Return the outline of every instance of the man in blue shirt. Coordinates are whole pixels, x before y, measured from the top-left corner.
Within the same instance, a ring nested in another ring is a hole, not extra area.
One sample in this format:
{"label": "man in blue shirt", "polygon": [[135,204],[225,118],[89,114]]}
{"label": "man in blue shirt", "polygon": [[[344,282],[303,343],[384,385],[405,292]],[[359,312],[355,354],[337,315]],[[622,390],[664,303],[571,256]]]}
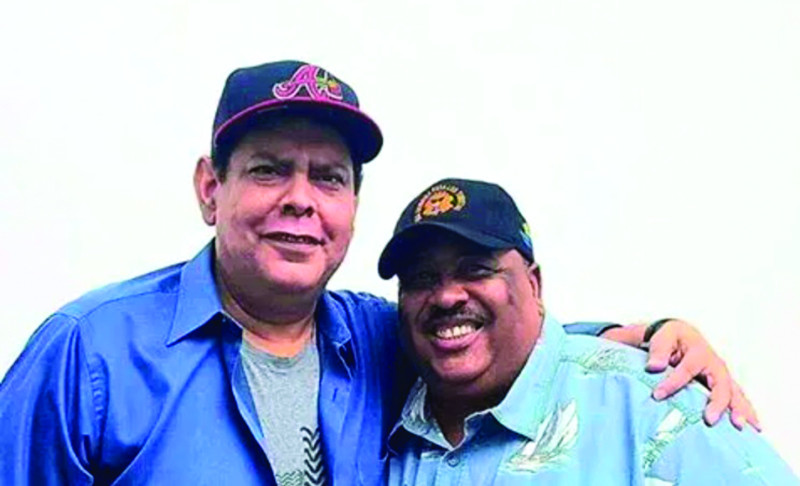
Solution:
{"label": "man in blue shirt", "polygon": [[[194,183],[204,222],[216,227],[216,237],[193,260],[99,289],[59,309],[39,328],[0,385],[0,482],[4,484],[264,484],[321,483],[378,485],[386,483],[386,438],[414,376],[398,349],[395,305],[368,294],[325,291],[326,284],[341,262],[351,239],[362,166],[377,156],[383,140],[379,128],[361,109],[353,89],[319,67],[293,60],[235,70],[227,79],[215,117],[211,153],[197,162]],[[701,365],[717,365],[716,383],[731,383],[723,367],[701,340],[694,339]],[[751,417],[742,395],[734,394],[734,408]],[[724,394],[714,407],[726,406],[729,398]],[[583,327],[586,332],[598,332],[603,325]],[[687,330],[673,320],[673,333]]]}
{"label": "man in blue shirt", "polygon": [[568,336],[541,301],[541,278],[526,223],[510,196],[496,184],[448,178],[428,188],[410,203],[400,217],[393,236],[381,256],[379,271],[384,279],[398,274],[401,335],[422,377],[411,390],[401,416],[390,436],[390,485],[464,486],[541,484],[554,485],[788,485],[800,483],[787,466],[761,437],[749,430],[740,433],[728,423],[710,429],[701,423],[705,394],[693,386],[660,403],[651,398],[657,378],[643,372],[644,354],[633,348],[583,336]]}

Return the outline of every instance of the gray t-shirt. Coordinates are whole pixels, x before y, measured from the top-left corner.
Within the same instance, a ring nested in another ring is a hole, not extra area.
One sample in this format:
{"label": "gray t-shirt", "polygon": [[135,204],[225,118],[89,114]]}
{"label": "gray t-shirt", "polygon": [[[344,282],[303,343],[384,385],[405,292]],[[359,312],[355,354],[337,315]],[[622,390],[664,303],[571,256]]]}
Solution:
{"label": "gray t-shirt", "polygon": [[241,349],[241,361],[264,435],[265,448],[277,481],[278,486],[300,486],[325,484],[325,475],[318,419],[318,393],[320,370],[318,353],[314,340],[310,341],[300,353],[292,357],[278,357],[260,349],[243,339]]}

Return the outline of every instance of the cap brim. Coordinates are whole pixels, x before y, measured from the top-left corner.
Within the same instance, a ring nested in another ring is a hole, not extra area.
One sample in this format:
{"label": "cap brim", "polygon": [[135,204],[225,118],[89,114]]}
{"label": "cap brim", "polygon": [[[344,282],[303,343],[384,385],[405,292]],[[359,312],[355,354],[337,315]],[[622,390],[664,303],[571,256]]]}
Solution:
{"label": "cap brim", "polygon": [[508,241],[448,222],[431,221],[418,223],[394,235],[385,247],[379,259],[378,270],[380,277],[388,280],[396,274],[400,263],[407,261],[410,253],[420,250],[436,240],[425,233],[446,231],[464,238],[481,246],[491,249],[499,249],[514,248],[514,243]]}
{"label": "cap brim", "polygon": [[376,157],[380,151],[383,143],[382,133],[376,123],[360,110],[343,103],[302,99],[290,99],[288,100],[272,100],[249,108],[235,115],[218,128],[214,136],[213,152],[229,149],[248,131],[270,120],[275,116],[296,116],[311,119],[330,126],[341,134],[349,148],[353,162],[362,164],[370,161]]}

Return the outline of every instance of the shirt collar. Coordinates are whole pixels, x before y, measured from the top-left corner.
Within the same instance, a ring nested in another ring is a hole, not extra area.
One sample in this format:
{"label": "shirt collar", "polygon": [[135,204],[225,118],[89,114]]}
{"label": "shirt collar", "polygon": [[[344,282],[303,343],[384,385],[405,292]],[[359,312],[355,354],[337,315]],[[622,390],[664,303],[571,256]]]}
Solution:
{"label": "shirt collar", "polygon": [[426,437],[430,431],[436,427],[435,420],[429,412],[426,405],[427,395],[427,387],[420,377],[410,390],[399,419],[392,429],[389,435],[388,446],[391,452],[396,455],[399,451],[399,445],[402,441],[403,431],[422,437]]}
{"label": "shirt collar", "polygon": [[336,294],[331,292],[326,291],[319,300],[316,311],[316,319],[319,332],[323,333],[335,346],[341,346],[350,342],[352,336],[346,324],[348,318],[346,307],[336,299]]}
{"label": "shirt collar", "polygon": [[351,342],[352,335],[347,325],[348,321],[354,322],[358,325],[358,318],[348,317],[348,308],[337,293],[326,291],[318,301],[315,315],[318,333],[321,334],[320,342],[333,344],[337,354],[344,362],[350,373],[356,364]]}
{"label": "shirt collar", "polygon": [[543,321],[542,330],[535,346],[524,367],[501,403],[489,411],[501,425],[532,440],[536,438],[538,425],[549,410],[550,392],[561,359],[562,351],[566,341],[566,334],[561,324],[546,313]]}
{"label": "shirt collar", "polygon": [[[214,259],[214,240],[212,240],[191,260],[184,265],[181,271],[176,310],[166,345],[170,346],[204,325],[217,315],[227,315],[224,310],[216,286],[213,269]],[[316,318],[318,329],[335,348],[347,365],[351,366],[355,365],[350,346],[351,334],[346,324],[348,316],[346,306],[339,302],[332,293],[325,291],[318,302]]]}
{"label": "shirt collar", "polygon": [[191,260],[184,265],[181,271],[176,310],[166,345],[170,346],[204,325],[217,315],[223,313],[223,307],[215,284],[213,271],[214,251],[214,244],[213,239]]}
{"label": "shirt collar", "polygon": [[[546,406],[549,399],[548,392],[557,371],[566,337],[566,333],[558,321],[546,314],[543,319],[542,330],[535,346],[525,365],[500,404],[488,411],[503,427],[535,440],[538,425],[547,411]],[[389,446],[396,454],[395,446],[400,441],[401,429],[419,436],[426,436],[435,428],[434,419],[426,407],[427,387],[420,378],[410,392],[400,418],[390,433]]]}

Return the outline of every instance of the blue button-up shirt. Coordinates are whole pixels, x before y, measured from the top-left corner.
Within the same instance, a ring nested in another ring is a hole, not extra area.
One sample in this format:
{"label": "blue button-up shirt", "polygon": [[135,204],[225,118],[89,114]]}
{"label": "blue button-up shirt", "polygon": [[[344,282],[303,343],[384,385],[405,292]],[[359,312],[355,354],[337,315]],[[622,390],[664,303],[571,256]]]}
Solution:
{"label": "blue button-up shirt", "polygon": [[414,386],[390,438],[390,485],[482,486],[487,485],[642,485],[646,486],[697,485],[793,485],[800,483],[776,453],[753,430],[736,431],[727,420],[713,428],[705,427],[701,417],[707,396],[696,384],[663,402],[651,400],[651,393],[660,376],[644,372],[645,355],[632,348],[582,336],[568,336],[556,321],[546,316],[542,334],[525,366],[499,406],[472,415],[466,419],[464,440],[455,448],[448,443],[426,405],[426,386],[419,380]]}
{"label": "blue button-up shirt", "polygon": [[[191,261],[91,292],[52,315],[37,331],[0,385],[0,485],[94,484],[237,485],[275,484],[265,451],[263,436],[240,360],[241,329],[224,313],[213,279],[213,245],[209,245]],[[328,481],[337,485],[381,485],[386,483],[386,439],[415,376],[397,346],[397,315],[395,305],[373,296],[348,292],[325,292],[316,313],[320,362],[319,417]],[[606,324],[601,323],[580,327],[575,331],[595,333]]]}
{"label": "blue button-up shirt", "polygon": [[[162,484],[166,485],[269,484],[275,483],[263,447],[263,436],[239,359],[241,329],[225,315],[214,284],[212,269],[213,246],[209,245],[194,260],[92,292],[59,310],[39,328],[0,386],[0,484]],[[383,300],[363,294],[326,292],[317,310],[320,365],[319,414],[328,476],[336,485],[385,484],[385,438],[400,408],[402,385],[394,375],[399,354],[396,338],[396,306]]]}

